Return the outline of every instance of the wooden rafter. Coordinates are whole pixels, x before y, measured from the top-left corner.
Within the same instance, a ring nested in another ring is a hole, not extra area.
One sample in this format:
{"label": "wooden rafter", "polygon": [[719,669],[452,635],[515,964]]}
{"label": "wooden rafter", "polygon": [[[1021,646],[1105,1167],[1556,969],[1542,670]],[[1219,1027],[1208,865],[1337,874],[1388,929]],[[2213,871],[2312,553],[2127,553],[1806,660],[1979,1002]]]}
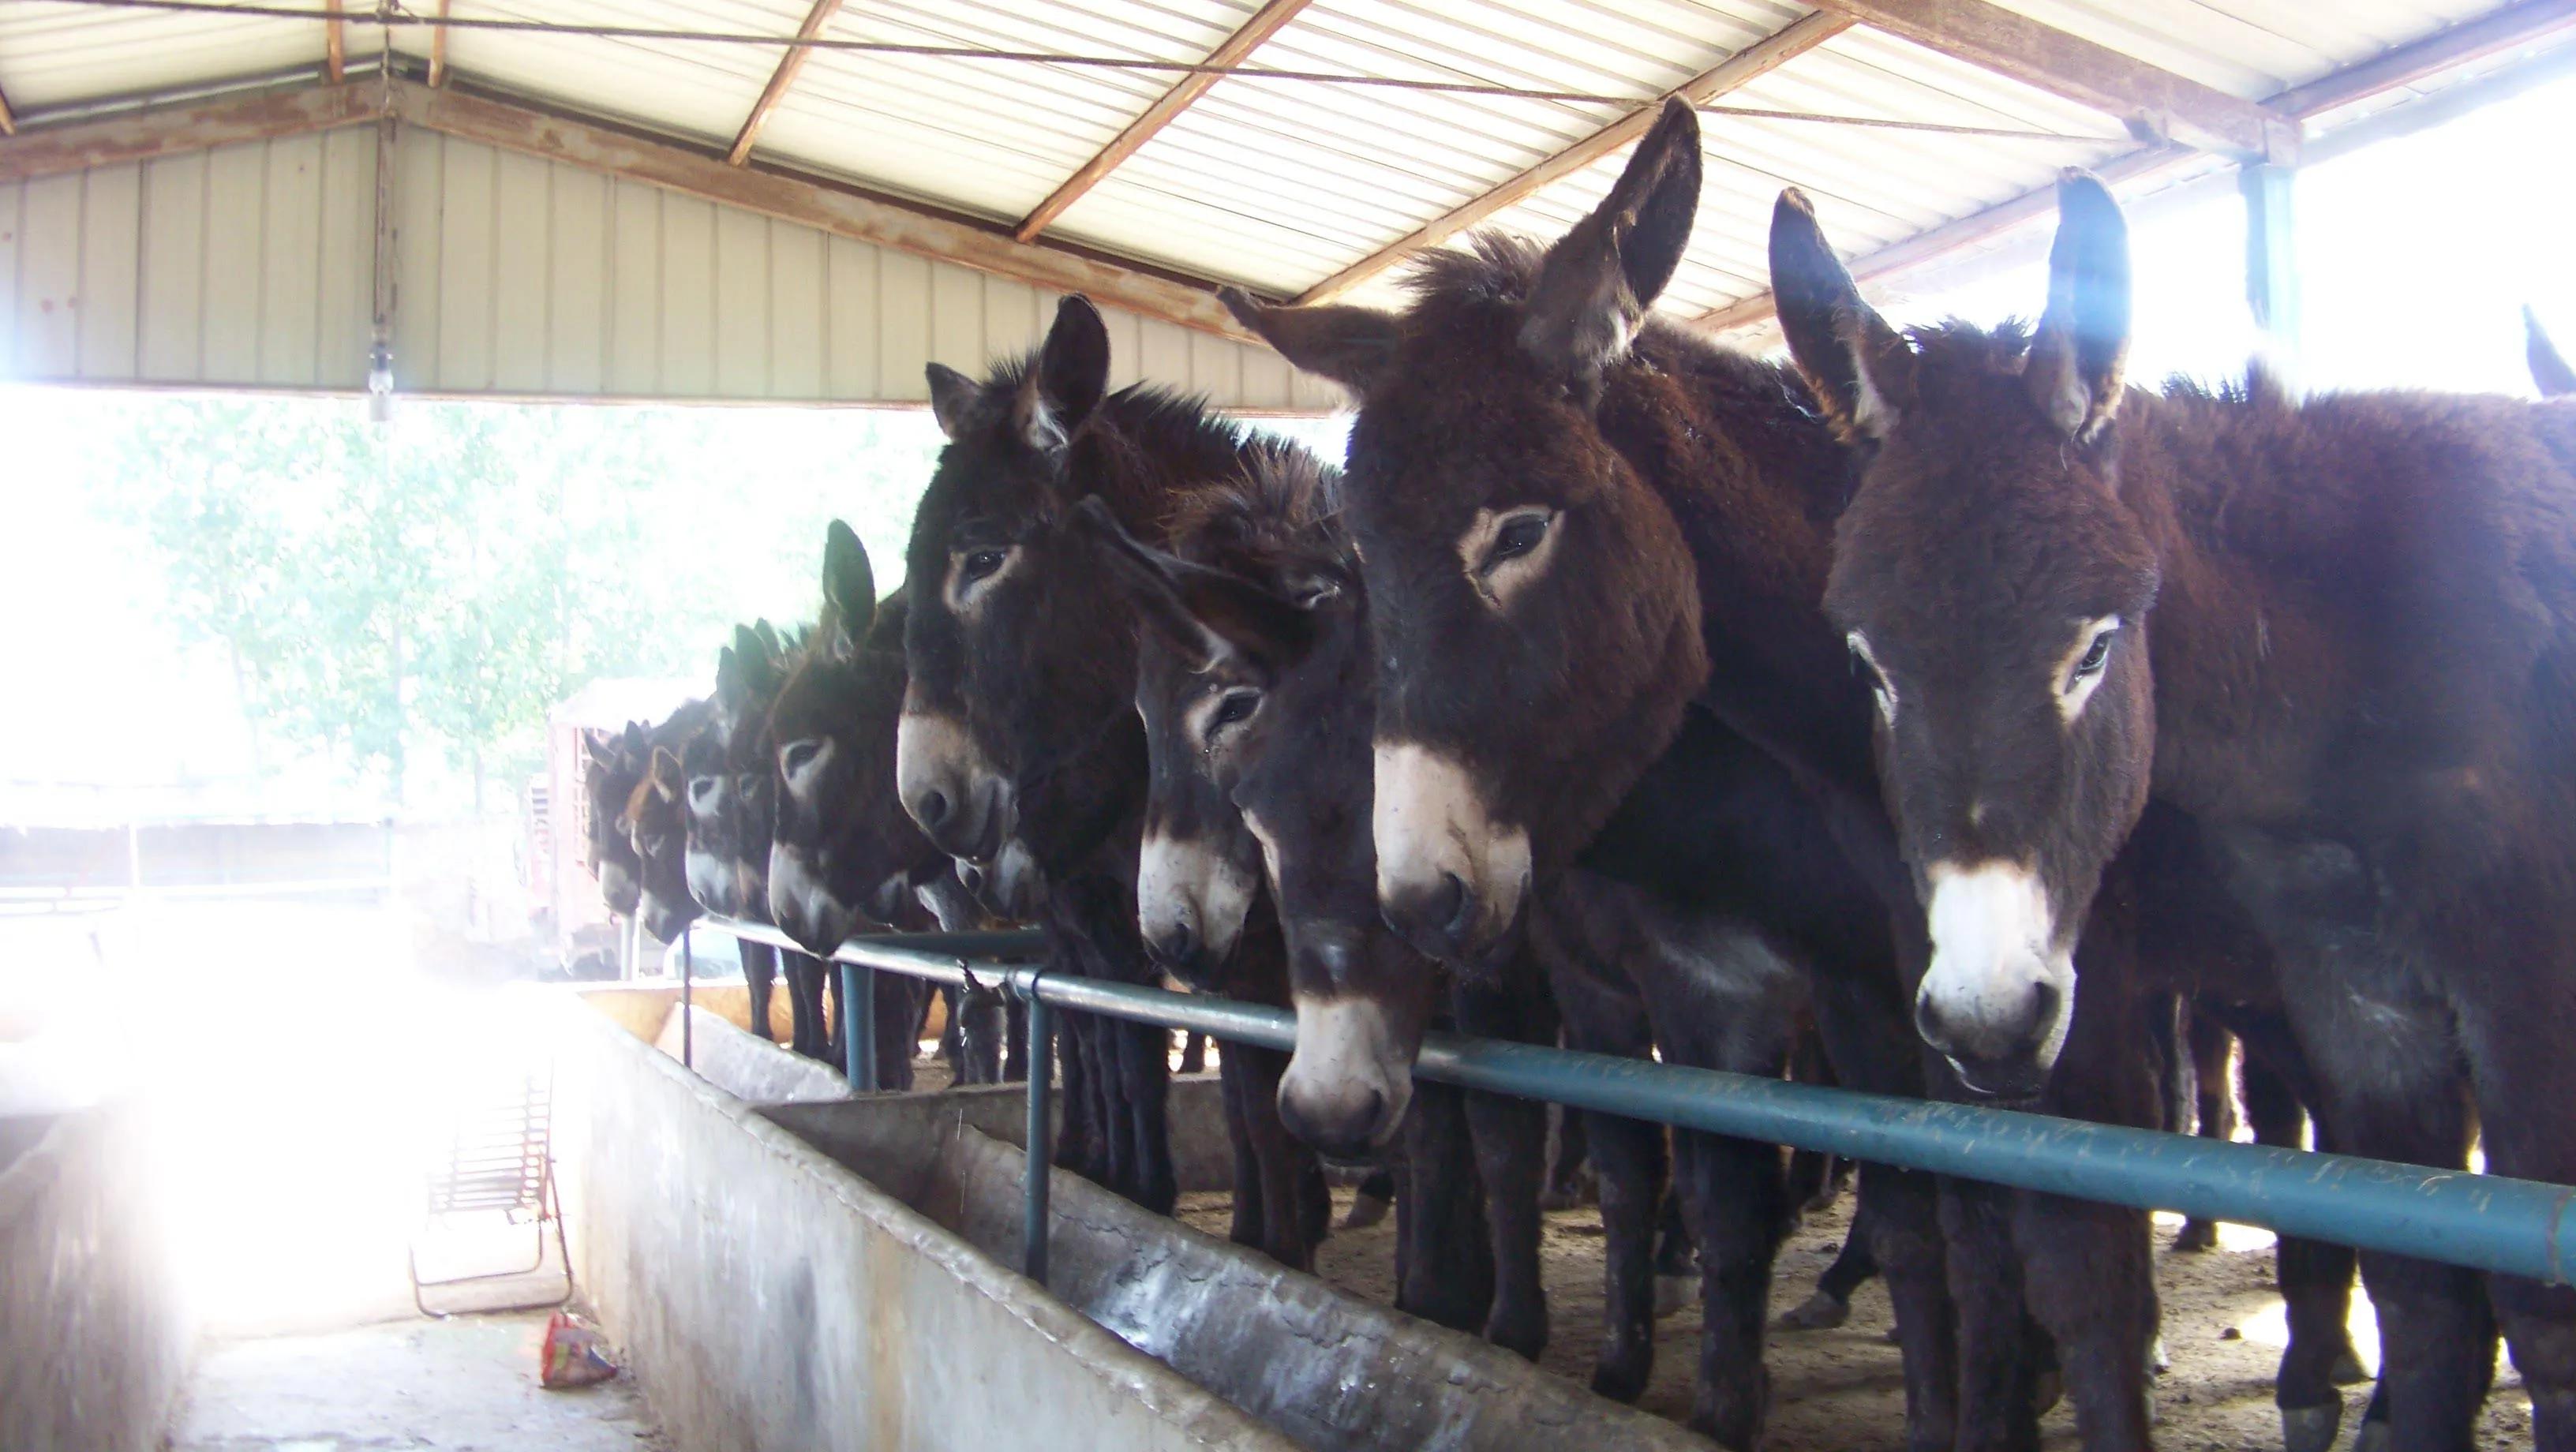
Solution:
{"label": "wooden rafter", "polygon": [[13,111],[8,102],[5,93],[0,93],[0,135],[15,137],[17,133],[17,126]]}
{"label": "wooden rafter", "polygon": [[1744,85],[1845,31],[1855,23],[1843,16],[1817,11],[1735,54],[1723,62],[1628,115],[1315,284],[1295,300],[1302,304],[1324,301],[1341,294],[1413,256],[1489,219],[1552,183],[1585,168],[1641,137],[1652,125],[1665,101],[1677,96],[1696,104],[1704,104]]}
{"label": "wooden rafter", "polygon": [[329,17],[326,23],[326,70],[328,79],[335,84],[345,80],[345,41],[343,13],[343,0],[326,0]]}
{"label": "wooden rafter", "polygon": [[[2328,113],[2372,96],[2520,46],[2544,42],[2576,27],[2576,0],[2527,0],[2520,4],[2456,26],[2268,99],[2265,108],[2293,123]],[[2055,210],[2055,188],[2052,184],[1933,228],[1849,262],[1851,272],[1862,283],[1887,277],[1990,240]],[[2195,153],[2181,144],[2145,147],[2094,169],[2115,188],[2143,180],[2192,160]],[[1763,322],[1776,315],[1773,298],[1766,292],[1717,308],[1692,320],[1695,326],[1721,333]]]}
{"label": "wooden rafter", "polygon": [[[448,26],[440,25],[431,28],[430,55],[427,70],[427,83],[434,88],[445,83],[447,68]],[[436,15],[442,21],[450,14],[450,0],[437,0]]]}
{"label": "wooden rafter", "polygon": [[844,185],[761,167],[734,167],[723,157],[522,104],[398,81],[394,86],[396,110],[406,124],[659,187],[856,240],[929,257],[1058,292],[1082,292],[1101,304],[1241,341],[1253,341],[1216,298],[1213,285],[1054,245],[1023,244],[998,227]]}
{"label": "wooden rafter", "polygon": [[[1204,95],[1222,77],[1212,73],[1188,73],[1062,183],[1018,224],[1014,234],[1018,241],[1029,242],[1074,203]],[[1223,67],[1236,66],[1303,11],[1311,0],[1270,0],[1205,58],[1205,65]]]}
{"label": "wooden rafter", "polygon": [[[739,167],[745,164],[766,121],[803,67],[811,52],[806,46],[792,46],[787,49],[736,136],[728,154],[729,163]],[[812,40],[841,7],[843,0],[816,0],[796,35],[799,40]]]}
{"label": "wooden rafter", "polygon": [[2120,117],[2145,139],[2172,140],[2201,149],[2284,163],[2295,161],[2297,128],[2276,112],[1983,0],[1822,0],[1827,7],[1867,25],[2105,113]]}
{"label": "wooden rafter", "polygon": [[250,92],[64,124],[29,127],[0,143],[0,184],[245,142],[309,133],[374,121],[380,108],[381,90],[363,80],[278,92]]}

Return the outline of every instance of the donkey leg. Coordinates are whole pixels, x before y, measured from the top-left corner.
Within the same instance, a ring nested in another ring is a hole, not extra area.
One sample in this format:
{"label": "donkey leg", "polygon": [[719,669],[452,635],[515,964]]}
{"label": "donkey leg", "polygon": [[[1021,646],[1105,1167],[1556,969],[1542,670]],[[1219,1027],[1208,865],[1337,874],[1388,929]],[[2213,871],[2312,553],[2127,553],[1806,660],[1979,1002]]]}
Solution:
{"label": "donkey leg", "polygon": [[765,1041],[775,1042],[769,1019],[769,1006],[778,975],[778,951],[769,945],[742,941],[738,945],[745,975],[748,999],[750,1031]]}
{"label": "donkey leg", "polygon": [[1235,1244],[1258,1247],[1263,1242],[1261,1175],[1251,1135],[1245,1120],[1243,1072],[1231,1059],[1220,1068],[1220,1096],[1232,1160],[1232,1202],[1229,1239]]}
{"label": "donkey leg", "polygon": [[[1535,1360],[1547,1344],[1548,1316],[1541,1277],[1539,1195],[1544,1170],[1545,1107],[1536,1101],[1470,1091],[1463,1096],[1466,1120],[1482,1189],[1494,1264],[1495,1295],[1484,1325],[1485,1339]],[[1532,994],[1460,982],[1452,987],[1452,1005],[1461,1033],[1521,1042],[1552,1043],[1557,1036],[1554,1012],[1531,1013]]]}
{"label": "donkey leg", "polygon": [[[2347,1327],[2355,1255],[2351,1248],[2284,1236],[2276,1244],[2276,1276],[2285,1304],[2288,1339],[2276,1382],[2276,1401],[2283,1421],[2285,1452],[2325,1452],[2338,1434],[2345,1407],[2339,1384],[2359,1378],[2360,1365]],[[2287,1148],[2304,1147],[2307,1116],[2286,1079],[2266,1061],[2249,1038],[2243,1065],[2245,1116],[2258,1143]]]}
{"label": "donkey leg", "polygon": [[[1219,1055],[1219,1073],[1239,1078],[1245,1129],[1252,1152],[1260,1207],[1260,1246],[1273,1258],[1294,1269],[1311,1270],[1313,1249],[1330,1217],[1329,1193],[1312,1150],[1290,1133],[1277,1112],[1278,1083],[1285,1070],[1287,1057],[1275,1051],[1237,1044]],[[1310,1197],[1321,1190],[1320,1204]]]}
{"label": "donkey leg", "polygon": [[1405,1172],[1398,1194],[1397,1209],[1401,1247],[1398,1308],[1441,1325],[1473,1333],[1481,1330],[1492,1300],[1493,1268],[1474,1168],[1459,1092],[1444,1085],[1419,1084],[1404,1126]]}
{"label": "donkey leg", "polygon": [[949,1068],[951,1086],[979,1082],[969,1078],[966,1063],[966,1040],[962,1016],[965,992],[956,986],[943,984],[936,989],[945,1011],[943,1025],[937,1046],[938,1054]]}
{"label": "donkey leg", "polygon": [[[2541,1012],[2463,1014],[2463,1025],[2479,1102],[2483,1141],[2490,1168],[2496,1173],[2560,1184],[2576,1184],[2576,1124],[2569,1123],[2571,1096],[2576,1096],[2576,1070],[2564,1051],[2562,998],[2557,1018]],[[2533,1446],[2540,1452],[2569,1452],[2576,1447],[2576,1290],[2517,1277],[2495,1276],[2488,1281],[2495,1309],[2533,1404]]]}
{"label": "donkey leg", "polygon": [[1121,1024],[1125,1045],[1125,1087],[1136,1177],[1136,1200],[1154,1213],[1169,1216],[1176,1207],[1178,1195],[1176,1173],[1169,1142],[1167,1115],[1171,1068],[1169,1034],[1157,1025]]}
{"label": "donkey leg", "polygon": [[1700,1134],[1676,1134],[1677,1181],[1682,1187],[1700,1249],[1703,1324],[1697,1392],[1690,1424],[1726,1448],[1751,1449],[1760,1446],[1770,1391],[1763,1344],[1774,1255],[1790,1216],[1781,1156],[1777,1146]]}
{"label": "donkey leg", "polygon": [[[1590,1111],[1565,1111],[1558,1148],[1574,1142],[1587,1151],[1596,1172],[1600,1220],[1604,1231],[1604,1309],[1591,1389],[1612,1400],[1631,1402],[1643,1393],[1651,1375],[1655,1353],[1653,1247],[1657,1216],[1668,1186],[1668,1135],[1662,1126]],[[1645,1058],[1653,1039],[1642,1004],[1626,984],[1613,984],[1578,956],[1562,955],[1548,961],[1550,989],[1563,1017],[1563,1036],[1567,1046],[1578,1051]]]}
{"label": "donkey leg", "polygon": [[2157,1324],[2148,1218],[2144,1212],[2038,1195],[2023,1195],[2017,1207],[2015,1230],[2024,1265],[2024,1282],[2032,1313],[2056,1341],[2068,1395],[2073,1399],[2080,1436],[2087,1452],[2145,1452],[2152,1444],[2146,1391],[2149,1355]]}
{"label": "donkey leg", "polygon": [[[2187,1016],[2189,1060],[2194,1084],[2196,1134],[2221,1141],[2233,1140],[2237,1122],[2232,1066],[2233,1046],[2230,1032],[2207,1013],[2196,1012],[2186,1003],[2181,1011]],[[2200,1252],[2217,1248],[2216,1223],[2195,1218],[2186,1220],[2173,1243],[2175,1251]],[[2250,1062],[2246,1068],[2249,1099],[2254,1068]]]}
{"label": "donkey leg", "polygon": [[914,1087],[914,1057],[918,1047],[918,1034],[923,1018],[924,983],[899,973],[874,973],[872,1030],[878,1090],[908,1092]]}
{"label": "donkey leg", "polygon": [[1589,1161],[1586,1118],[1580,1110],[1550,1105],[1552,1148],[1542,1199],[1542,1209],[1551,1211],[1572,1208],[1595,1196],[1587,1193],[1585,1179]]}
{"label": "donkey leg", "polygon": [[1956,1316],[1956,1353],[1958,1367],[1957,1446],[1960,1452],[2035,1452],[2040,1445],[2034,1391],[2036,1370],[2026,1330],[2021,1258],[2012,1241],[2013,1192],[1978,1182],[1946,1178],[1938,1182],[1939,1216],[1943,1234],[1947,1290]]}

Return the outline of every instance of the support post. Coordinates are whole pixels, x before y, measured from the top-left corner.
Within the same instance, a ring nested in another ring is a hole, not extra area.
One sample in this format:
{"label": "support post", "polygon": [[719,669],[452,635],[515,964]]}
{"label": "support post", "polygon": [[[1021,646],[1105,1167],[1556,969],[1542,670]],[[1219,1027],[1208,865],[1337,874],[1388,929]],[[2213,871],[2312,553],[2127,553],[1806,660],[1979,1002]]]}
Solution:
{"label": "support post", "polygon": [[683,925],[682,932],[681,1004],[683,1019],[683,1066],[693,1069],[693,983],[694,975],[692,937],[689,926]]}
{"label": "support post", "polygon": [[1050,1097],[1053,1074],[1052,1011],[1037,990],[1042,970],[1033,969],[1017,976],[1017,990],[1025,1001],[1028,1073],[1023,1235],[1024,1273],[1043,1286],[1047,1279],[1050,1176],[1051,1172]]}
{"label": "support post", "polygon": [[2241,166],[2238,178],[2246,209],[2246,297],[2256,325],[2264,336],[2262,355],[2279,375],[2295,378],[2300,360],[2300,302],[2295,258],[2293,192],[2295,169],[2266,162]]}
{"label": "support post", "polygon": [[876,972],[872,967],[844,962],[840,964],[846,1077],[852,1094],[871,1092],[878,1088],[875,1060],[873,987]]}

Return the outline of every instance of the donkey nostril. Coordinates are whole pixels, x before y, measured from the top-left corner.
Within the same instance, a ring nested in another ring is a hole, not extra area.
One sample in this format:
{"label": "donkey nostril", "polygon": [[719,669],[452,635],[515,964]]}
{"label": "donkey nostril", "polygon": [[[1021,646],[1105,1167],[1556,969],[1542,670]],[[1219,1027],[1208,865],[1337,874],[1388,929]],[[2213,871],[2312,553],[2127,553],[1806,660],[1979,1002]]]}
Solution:
{"label": "donkey nostril", "polygon": [[1945,1043],[1943,1018],[1934,1001],[1928,997],[1919,998],[1916,1006],[1915,1019],[1919,1036],[1928,1043],[1938,1047]]}
{"label": "donkey nostril", "polygon": [[2029,1031],[2035,1036],[2044,1036],[2056,1019],[2060,1004],[2060,990],[2052,983],[2043,981],[2033,986],[2033,1013]]}
{"label": "donkey nostril", "polygon": [[1374,1141],[1384,1126],[1384,1118],[1387,1107],[1387,1098],[1382,1090],[1372,1089],[1364,1121],[1365,1127],[1362,1138],[1368,1141]]}
{"label": "donkey nostril", "polygon": [[1176,965],[1189,963],[1197,947],[1195,935],[1190,924],[1186,922],[1175,922],[1162,933],[1155,946],[1166,963]]}
{"label": "donkey nostril", "polygon": [[945,824],[950,814],[951,804],[945,793],[934,789],[924,794],[920,801],[922,821],[926,827],[935,830]]}
{"label": "donkey nostril", "polygon": [[1456,873],[1443,873],[1445,897],[1439,903],[1445,934],[1454,941],[1463,938],[1467,933],[1476,903],[1466,883]]}

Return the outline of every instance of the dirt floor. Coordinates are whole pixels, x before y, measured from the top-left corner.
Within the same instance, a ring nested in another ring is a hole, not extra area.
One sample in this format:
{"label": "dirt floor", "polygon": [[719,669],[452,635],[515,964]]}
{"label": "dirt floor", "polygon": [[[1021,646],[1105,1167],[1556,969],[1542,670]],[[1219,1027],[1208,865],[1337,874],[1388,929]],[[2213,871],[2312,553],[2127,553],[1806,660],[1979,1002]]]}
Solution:
{"label": "dirt floor", "polygon": [[[2155,1385],[2159,1446],[2170,1452],[2215,1452],[2280,1448],[2281,1434],[2271,1386],[2285,1332],[2268,1232],[2224,1226],[2221,1250],[2179,1255],[2170,1250],[2177,1219],[2158,1217],[2158,1283],[2171,1368]],[[1892,1320],[1883,1287],[1873,1281],[1855,1296],[1850,1322],[1836,1330],[1774,1335],[1769,1346],[1775,1393],[1769,1452],[1901,1452],[1903,1399],[1898,1352],[1885,1338]],[[1548,1215],[1543,1253],[1552,1335],[1542,1365],[1579,1383],[1588,1383],[1601,1310],[1602,1245],[1597,1214],[1587,1206]],[[1368,1230],[1335,1233],[1319,1252],[1318,1274],[1346,1291],[1384,1302],[1393,1300],[1393,1217]],[[1773,1298],[1774,1315],[1804,1301],[1842,1243],[1852,1202],[1849,1194],[1796,1232],[1779,1259]],[[1660,1323],[1655,1375],[1640,1405],[1678,1420],[1688,1415],[1700,1317],[1696,1302]],[[2480,1447],[2499,1451],[2530,1446],[2529,1403],[2507,1362],[2484,1418]],[[1218,1237],[1228,1232],[1229,1196],[1184,1196],[1181,1218]],[[2376,1330],[2366,1297],[2355,1295],[2354,1340],[2367,1364],[2377,1363]],[[2071,1410],[2062,1405],[2043,1422],[2049,1449],[2077,1446]],[[2348,1388],[2345,1441],[2358,1425],[2371,1387]],[[1348,1189],[1336,1191],[1337,1221],[1352,1199]]]}

